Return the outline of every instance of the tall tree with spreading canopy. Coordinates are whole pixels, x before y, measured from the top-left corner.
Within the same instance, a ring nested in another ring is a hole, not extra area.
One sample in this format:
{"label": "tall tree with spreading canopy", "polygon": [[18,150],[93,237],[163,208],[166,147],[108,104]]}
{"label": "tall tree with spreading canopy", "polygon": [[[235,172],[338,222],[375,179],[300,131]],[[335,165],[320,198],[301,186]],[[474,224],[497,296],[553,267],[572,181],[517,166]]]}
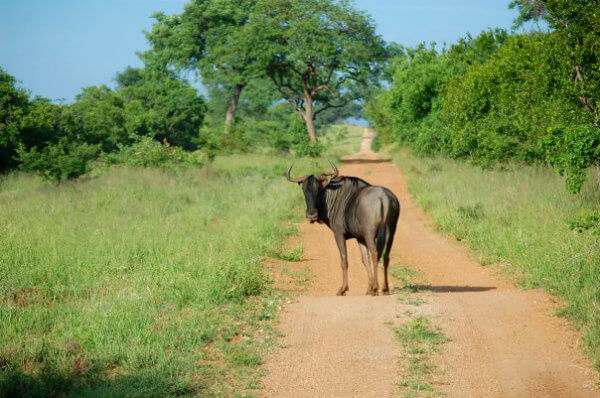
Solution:
{"label": "tall tree with spreading canopy", "polygon": [[249,23],[249,17],[255,5],[255,0],[192,0],[181,14],[170,16],[160,13],[154,15],[156,22],[146,36],[152,46],[152,50],[141,55],[147,63],[157,63],[174,68],[179,71],[194,71],[206,86],[211,86],[213,91],[217,88],[220,92],[228,93],[228,105],[224,120],[224,134],[229,136],[242,91],[247,85],[249,81],[260,75],[249,40],[245,33],[244,27]]}
{"label": "tall tree with spreading canopy", "polygon": [[334,107],[343,107],[350,102],[364,97],[366,90],[377,85],[382,63],[386,57],[385,43],[375,32],[375,24],[369,16],[355,9],[349,1],[321,0],[258,0],[250,18],[251,22],[246,28],[248,37],[254,40],[252,47],[256,52],[255,58],[260,60],[268,77],[272,80],[283,98],[290,103],[306,125],[311,143],[318,142],[314,120],[319,113]]}

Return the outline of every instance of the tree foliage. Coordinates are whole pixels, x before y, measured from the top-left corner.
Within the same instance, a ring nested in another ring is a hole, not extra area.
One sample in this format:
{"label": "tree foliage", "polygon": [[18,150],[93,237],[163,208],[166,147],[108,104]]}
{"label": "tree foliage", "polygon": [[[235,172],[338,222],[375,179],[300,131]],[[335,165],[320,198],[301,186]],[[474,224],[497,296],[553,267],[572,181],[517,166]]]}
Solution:
{"label": "tree foliage", "polygon": [[28,102],[28,95],[26,91],[17,87],[15,79],[0,67],[0,171],[6,170],[16,165],[14,158],[18,144],[18,139],[20,127]]}
{"label": "tree foliage", "polygon": [[2,170],[18,167],[28,171],[38,171],[48,178],[57,181],[76,177],[87,172],[91,163],[101,152],[108,153],[119,150],[125,145],[131,145],[141,137],[148,137],[157,141],[165,141],[178,147],[190,150],[196,149],[200,141],[199,134],[205,111],[204,101],[187,82],[176,77],[172,72],[147,67],[143,68],[129,68],[115,77],[118,85],[116,90],[104,85],[84,88],[72,104],[57,104],[47,99],[38,97],[30,100],[27,92],[16,87],[14,78],[4,72],[0,72],[0,100],[4,105],[0,113],[0,165]]}
{"label": "tree foliage", "polygon": [[600,123],[600,4],[599,0],[512,0],[510,7],[519,9],[519,15],[514,24],[519,25],[529,20],[534,20],[542,18],[546,21],[563,43],[570,61],[573,95],[575,95],[583,107],[592,114],[596,125]]}
{"label": "tree foliage", "polygon": [[158,12],[154,16],[156,22],[146,36],[153,49],[143,54],[143,58],[149,63],[173,67],[177,70],[191,70],[200,78],[206,86],[212,86],[213,91],[218,90],[226,96],[228,104],[225,114],[225,134],[229,134],[233,120],[242,91],[250,81],[261,75],[260,67],[256,61],[250,38],[244,29],[249,23],[255,0],[191,0],[181,14],[170,16]]}
{"label": "tree foliage", "polygon": [[426,47],[423,43],[414,49],[404,48],[397,51],[398,56],[392,61],[388,69],[393,81],[389,88],[380,92],[366,107],[366,114],[381,134],[383,141],[390,142],[394,141],[410,146],[418,153],[427,154],[449,152],[449,129],[446,121],[442,119],[442,95],[448,83],[453,79],[464,74],[468,68],[486,61],[507,38],[507,32],[500,30],[484,32],[476,38],[467,36],[448,49],[437,50],[435,46]]}
{"label": "tree foliage", "polygon": [[[368,104],[367,115],[379,129],[385,141],[406,144],[419,154],[438,154],[467,159],[484,166],[510,161],[541,162],[555,167],[558,172],[566,176],[567,188],[572,192],[577,192],[585,180],[586,168],[600,164],[598,145],[600,134],[595,115],[586,104],[592,103],[593,93],[580,91],[585,82],[578,80],[572,51],[568,51],[570,38],[557,30],[553,32],[520,34],[509,36],[504,31],[487,31],[475,38],[468,37],[446,50],[439,51],[422,45],[414,49],[404,49],[391,65],[393,79],[390,87]],[[525,16],[546,15],[547,9],[523,8]],[[584,86],[593,87],[597,81],[593,78],[593,82],[586,81]]]}

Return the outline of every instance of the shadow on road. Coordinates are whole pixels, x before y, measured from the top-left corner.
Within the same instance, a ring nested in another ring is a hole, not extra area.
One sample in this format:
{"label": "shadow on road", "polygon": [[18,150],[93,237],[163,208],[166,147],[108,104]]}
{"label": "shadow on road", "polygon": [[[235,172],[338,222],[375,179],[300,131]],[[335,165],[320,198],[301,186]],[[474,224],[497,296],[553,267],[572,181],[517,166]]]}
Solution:
{"label": "shadow on road", "polygon": [[483,292],[493,290],[497,288],[493,286],[447,286],[417,285],[411,285],[410,288],[415,291],[429,291],[437,293],[442,293],[465,292]]}

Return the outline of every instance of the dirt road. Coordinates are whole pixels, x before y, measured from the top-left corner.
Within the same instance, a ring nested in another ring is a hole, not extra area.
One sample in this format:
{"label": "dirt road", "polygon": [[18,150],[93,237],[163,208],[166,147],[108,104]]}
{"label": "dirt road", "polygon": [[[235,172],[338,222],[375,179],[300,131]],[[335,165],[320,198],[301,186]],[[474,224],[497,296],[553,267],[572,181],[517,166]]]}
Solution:
{"label": "dirt road", "polygon": [[[450,340],[432,360],[438,367],[436,388],[448,397],[519,397],[542,397],[581,398],[600,397],[589,364],[577,348],[578,336],[564,319],[555,317],[556,305],[551,297],[537,290],[522,291],[498,275],[493,268],[485,268],[476,263],[462,246],[432,231],[430,219],[417,208],[408,193],[401,173],[393,163],[353,163],[339,168],[342,174],[360,177],[372,183],[390,188],[400,199],[402,209],[391,257],[393,266],[408,265],[421,273],[424,283],[417,295],[426,303],[410,309],[429,317]],[[339,257],[332,233],[323,225],[302,223],[299,238],[303,246],[305,261],[292,265],[299,270],[308,270],[312,276],[306,293],[283,309],[281,327],[284,347],[265,361],[266,376],[263,380],[264,396],[276,398],[329,397],[341,398],[392,397],[400,395],[397,383],[401,381],[400,348],[386,322],[400,322],[408,305],[400,303],[395,296],[366,297],[367,280],[357,243],[349,241],[350,296],[336,298],[335,293],[341,283]],[[371,158],[368,144],[364,142],[362,158]]]}

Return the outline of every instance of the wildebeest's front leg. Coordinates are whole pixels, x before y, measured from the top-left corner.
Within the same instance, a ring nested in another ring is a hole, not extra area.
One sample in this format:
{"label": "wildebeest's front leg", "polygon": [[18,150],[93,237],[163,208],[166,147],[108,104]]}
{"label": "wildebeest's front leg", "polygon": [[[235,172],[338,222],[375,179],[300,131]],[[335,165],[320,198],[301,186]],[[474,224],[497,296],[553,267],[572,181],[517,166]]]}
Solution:
{"label": "wildebeest's front leg", "polygon": [[336,294],[339,296],[345,295],[349,288],[348,285],[348,266],[347,255],[346,240],[343,234],[335,234],[335,238],[340,254],[341,262],[341,266],[343,273],[343,280],[342,285]]}

